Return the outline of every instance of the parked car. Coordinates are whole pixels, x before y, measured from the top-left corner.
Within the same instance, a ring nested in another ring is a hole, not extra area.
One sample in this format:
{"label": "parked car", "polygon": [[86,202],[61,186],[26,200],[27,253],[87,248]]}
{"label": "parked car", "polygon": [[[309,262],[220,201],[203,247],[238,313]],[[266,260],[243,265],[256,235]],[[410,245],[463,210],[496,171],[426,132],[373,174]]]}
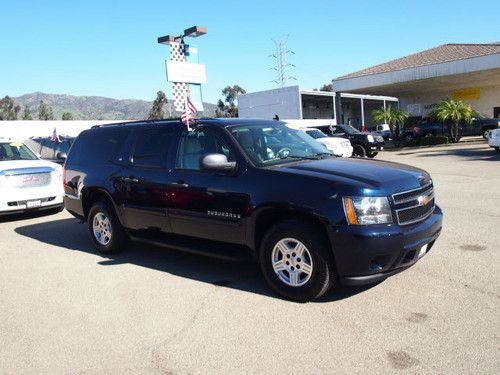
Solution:
{"label": "parked car", "polygon": [[498,152],[500,152],[500,129],[493,129],[495,130],[491,130],[488,135],[488,142],[489,146],[493,148]]}
{"label": "parked car", "polygon": [[385,143],[382,136],[375,134],[361,132],[355,128],[349,125],[328,125],[324,126],[317,126],[315,127],[328,135],[334,137],[340,137],[349,139],[353,147],[353,155],[363,157],[374,158],[383,148]]}
{"label": "parked car", "polygon": [[43,159],[51,161],[63,165],[68,153],[71,146],[74,141],[75,137],[63,136],[59,136],[58,140],[54,140],[50,137],[33,137],[26,140],[25,139],[25,143]]}
{"label": "parked car", "polygon": [[329,137],[324,133],[318,129],[314,128],[304,128],[303,130],[310,136],[320,143],[324,145],[330,152],[337,156],[344,157],[351,157],[353,152],[353,148],[349,140],[342,139],[338,137]]}
{"label": "parked car", "polygon": [[[424,118],[415,125],[406,129],[402,134],[402,138],[403,140],[429,136],[448,136],[449,134],[448,127],[446,123],[428,118]],[[471,124],[459,124],[459,137],[466,136],[483,136],[486,140],[489,131],[499,128],[500,122],[498,119],[478,119],[474,118]]]}
{"label": "parked car", "polygon": [[389,140],[393,137],[392,136],[389,124],[380,124],[378,125],[372,126],[369,130],[373,133],[380,135],[384,138],[385,141]]}
{"label": "parked car", "polygon": [[435,204],[433,185],[430,175],[421,169],[394,163],[354,158],[339,158],[325,152],[324,146],[302,132],[278,121],[231,119],[198,120],[190,131],[178,121],[161,120],[99,126],[82,132],[72,146],[65,165],[65,207],[71,214],[87,223],[90,239],[100,252],[107,254],[123,250],[130,239],[227,259],[245,255],[258,260],[265,279],[277,293],[292,300],[307,301],[322,296],[337,282],[354,285],[378,282],[411,266],[432,248],[441,231],[443,211]]}
{"label": "parked car", "polygon": [[53,209],[56,210],[61,210],[63,206],[63,198],[62,167],[57,164],[39,159],[34,152],[21,142],[16,142],[6,139],[0,139],[0,215],[29,211]]}

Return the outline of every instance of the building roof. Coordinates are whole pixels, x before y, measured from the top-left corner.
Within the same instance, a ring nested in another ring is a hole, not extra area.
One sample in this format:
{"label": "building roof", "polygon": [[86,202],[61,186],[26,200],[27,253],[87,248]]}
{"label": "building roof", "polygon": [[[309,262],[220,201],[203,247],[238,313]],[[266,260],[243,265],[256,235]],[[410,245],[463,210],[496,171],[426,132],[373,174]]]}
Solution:
{"label": "building roof", "polygon": [[496,54],[500,54],[500,42],[495,43],[481,44],[446,44],[393,60],[364,69],[336,78],[335,80],[340,80],[376,74],[396,71],[418,67],[437,64],[466,59],[482,56]]}

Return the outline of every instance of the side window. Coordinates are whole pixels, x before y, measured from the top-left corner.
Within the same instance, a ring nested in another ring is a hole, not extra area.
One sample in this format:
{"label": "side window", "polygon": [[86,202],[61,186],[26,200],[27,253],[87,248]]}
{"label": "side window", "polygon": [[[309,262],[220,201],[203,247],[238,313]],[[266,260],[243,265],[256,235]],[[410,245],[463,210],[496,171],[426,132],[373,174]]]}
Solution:
{"label": "side window", "polygon": [[72,147],[68,156],[67,163],[71,163],[83,165],[89,165],[116,159],[118,156],[119,152],[129,133],[127,129],[103,129],[85,131],[80,134]]}
{"label": "side window", "polygon": [[54,142],[50,140],[47,139],[42,141],[42,145],[40,153],[41,154],[41,158],[46,159],[50,159],[54,158]]}
{"label": "side window", "polygon": [[141,130],[135,142],[133,150],[132,163],[137,166],[154,167],[166,167],[168,153],[174,137],[174,127],[160,127],[158,128],[149,128]]}
{"label": "side window", "polygon": [[223,137],[212,129],[203,129],[185,132],[182,136],[176,164],[176,168],[181,169],[196,170],[200,170],[200,159],[205,155],[214,153],[226,155],[228,161],[234,161],[234,154],[228,144]]}

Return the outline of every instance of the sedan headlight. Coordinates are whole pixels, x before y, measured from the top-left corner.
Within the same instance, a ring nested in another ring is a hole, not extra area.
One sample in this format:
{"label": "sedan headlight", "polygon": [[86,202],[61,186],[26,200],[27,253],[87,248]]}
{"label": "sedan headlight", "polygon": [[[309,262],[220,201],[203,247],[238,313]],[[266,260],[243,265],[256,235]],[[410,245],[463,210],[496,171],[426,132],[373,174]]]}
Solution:
{"label": "sedan headlight", "polygon": [[392,223],[392,211],[387,197],[345,197],[343,200],[344,204],[344,208],[347,220],[350,225],[358,225],[381,224]]}
{"label": "sedan headlight", "polygon": [[376,141],[375,140],[373,136],[372,135],[368,135],[367,138],[368,142],[372,143]]}

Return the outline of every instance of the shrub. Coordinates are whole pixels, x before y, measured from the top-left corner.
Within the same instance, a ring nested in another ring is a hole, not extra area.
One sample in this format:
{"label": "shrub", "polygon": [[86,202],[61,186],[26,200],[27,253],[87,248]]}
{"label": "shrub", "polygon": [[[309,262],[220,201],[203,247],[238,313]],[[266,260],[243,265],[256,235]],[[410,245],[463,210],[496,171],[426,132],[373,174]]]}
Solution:
{"label": "shrub", "polygon": [[432,145],[445,144],[449,143],[449,140],[447,136],[431,136],[429,137],[425,137],[420,140],[420,145]]}
{"label": "shrub", "polygon": [[407,140],[403,142],[402,146],[405,147],[428,146],[431,145],[445,144],[449,143],[449,140],[447,136],[427,136],[429,137],[424,137],[417,139]]}

